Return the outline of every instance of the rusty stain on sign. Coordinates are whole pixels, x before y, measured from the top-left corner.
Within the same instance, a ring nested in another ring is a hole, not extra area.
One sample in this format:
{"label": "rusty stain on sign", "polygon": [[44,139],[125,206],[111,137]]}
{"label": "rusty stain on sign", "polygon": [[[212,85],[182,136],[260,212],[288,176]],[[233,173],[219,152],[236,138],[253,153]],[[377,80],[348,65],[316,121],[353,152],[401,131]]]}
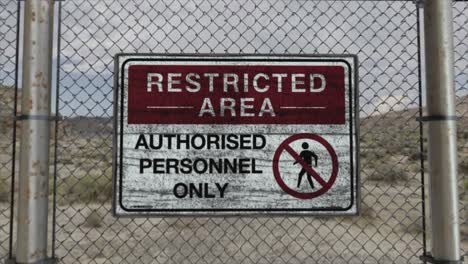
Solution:
{"label": "rusty stain on sign", "polygon": [[118,216],[181,215],[325,215],[357,215],[359,204],[357,91],[357,57],[349,55],[317,56],[277,56],[155,55],[121,54],[116,56],[114,160],[114,214]]}

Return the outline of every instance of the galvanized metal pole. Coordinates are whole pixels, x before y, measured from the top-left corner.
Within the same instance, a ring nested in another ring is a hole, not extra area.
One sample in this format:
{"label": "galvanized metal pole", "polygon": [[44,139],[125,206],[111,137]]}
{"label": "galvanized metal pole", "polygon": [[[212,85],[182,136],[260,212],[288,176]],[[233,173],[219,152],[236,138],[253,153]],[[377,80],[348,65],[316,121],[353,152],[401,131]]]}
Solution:
{"label": "galvanized metal pole", "polygon": [[457,156],[454,78],[454,67],[452,0],[424,0],[425,56],[426,60],[427,116],[424,120],[428,123],[429,151],[430,197],[432,257],[434,263],[446,263],[450,261],[457,264],[460,259],[460,244],[457,183]]}
{"label": "galvanized metal pole", "polygon": [[47,263],[48,192],[49,174],[49,145],[50,129],[51,75],[53,36],[53,0],[26,0],[24,4],[24,31],[23,62],[23,82],[21,112],[20,121],[21,119],[20,166],[18,199],[17,238],[16,263]]}

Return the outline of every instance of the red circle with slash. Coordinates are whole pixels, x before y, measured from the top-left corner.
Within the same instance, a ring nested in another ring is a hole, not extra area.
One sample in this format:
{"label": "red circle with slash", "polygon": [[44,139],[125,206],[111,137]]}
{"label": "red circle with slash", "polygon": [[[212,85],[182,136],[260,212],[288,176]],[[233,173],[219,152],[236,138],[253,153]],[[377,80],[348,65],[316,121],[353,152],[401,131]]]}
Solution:
{"label": "red circle with slash", "polygon": [[[315,134],[297,134],[288,138],[279,145],[274,155],[273,162],[273,171],[275,179],[281,188],[290,195],[300,199],[311,199],[319,196],[327,192],[331,188],[335,181],[338,173],[338,159],[335,151],[328,141],[321,137]],[[288,186],[281,177],[279,170],[279,159],[284,150],[307,171],[307,173],[311,175],[313,179],[319,183],[323,187],[316,191],[307,193],[295,191]],[[323,145],[331,157],[332,165],[332,171],[328,181],[324,180],[312,167],[304,162],[297,152],[296,152],[290,147],[290,143],[298,140],[302,140],[307,139],[315,141]]]}

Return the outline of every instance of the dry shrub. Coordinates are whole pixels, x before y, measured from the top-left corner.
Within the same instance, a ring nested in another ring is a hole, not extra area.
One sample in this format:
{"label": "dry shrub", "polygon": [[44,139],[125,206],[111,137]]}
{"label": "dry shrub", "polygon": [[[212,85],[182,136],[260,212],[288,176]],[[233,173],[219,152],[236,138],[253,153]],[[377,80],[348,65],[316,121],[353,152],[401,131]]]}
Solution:
{"label": "dry shrub", "polygon": [[96,210],[92,210],[86,218],[85,221],[84,226],[91,228],[97,228],[101,226],[103,221],[103,218],[100,213]]}
{"label": "dry shrub", "polygon": [[385,164],[379,164],[376,168],[375,172],[370,175],[369,174],[368,180],[375,181],[382,181],[388,183],[395,183],[409,180],[409,176],[408,172],[401,167],[401,165],[397,164],[387,164],[383,163]]}
{"label": "dry shrub", "polygon": [[0,183],[0,202],[9,202],[10,200],[10,183],[6,182],[2,182],[4,183]]}

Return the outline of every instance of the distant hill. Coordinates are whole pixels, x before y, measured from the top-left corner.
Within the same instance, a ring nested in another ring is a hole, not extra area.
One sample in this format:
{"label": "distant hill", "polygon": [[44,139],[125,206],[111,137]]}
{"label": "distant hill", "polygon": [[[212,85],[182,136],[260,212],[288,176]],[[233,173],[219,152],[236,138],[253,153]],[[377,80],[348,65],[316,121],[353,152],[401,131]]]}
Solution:
{"label": "distant hill", "polygon": [[[12,114],[14,103],[15,96],[14,92],[14,87],[8,86],[0,85],[0,99],[1,97],[0,104],[0,117],[4,117],[9,116],[9,118]],[[21,97],[20,93],[18,96]]]}
{"label": "distant hill", "polygon": [[[8,86],[0,85],[0,133],[6,136],[12,133],[12,128],[14,124],[14,119],[13,121],[14,113],[15,91],[14,87]],[[22,95],[21,90],[19,88],[17,96],[18,103],[16,113],[17,116],[21,114],[21,97]],[[17,133],[19,136],[21,128],[20,122],[16,122]],[[55,130],[52,126],[51,131],[51,137],[55,136],[54,135]],[[61,134],[62,128],[59,127],[59,134]]]}
{"label": "distant hill", "polygon": [[[14,103],[15,99],[14,88],[8,86],[0,85],[0,99],[1,97],[0,104],[0,132],[4,135],[8,135],[12,129],[13,123],[12,119],[13,115]],[[17,112],[19,113],[19,108]]]}
{"label": "distant hill", "polygon": [[104,136],[109,135],[113,133],[113,125],[112,118],[108,117],[104,118],[98,117],[87,117],[77,116],[79,117],[63,118],[60,120],[60,124],[63,128],[63,132],[66,135],[73,134],[77,134],[84,137],[91,137],[96,135],[100,135]]}
{"label": "distant hill", "polygon": [[[366,117],[361,119],[361,126],[360,130],[364,133],[369,132],[374,132],[379,131],[383,133],[395,133],[402,130],[413,130],[418,128],[418,123],[416,119],[419,115],[419,108],[411,108],[405,110],[388,112],[383,114]],[[468,130],[468,96],[464,96],[456,99],[456,105],[457,115],[462,117],[457,124],[458,132],[461,133]]]}
{"label": "distant hill", "polygon": [[[419,115],[419,111],[417,108],[405,109],[407,110],[389,112],[378,115],[369,116],[360,119],[360,132],[364,147],[371,145],[369,141],[387,142],[395,148],[395,143],[399,147],[414,139],[413,137],[419,135],[418,123],[416,119]],[[85,137],[89,137],[95,135],[110,135],[113,131],[113,125],[112,118],[108,117],[94,117],[78,116],[76,117],[60,117],[59,128],[59,135],[64,135],[77,134]],[[12,116],[14,97],[14,88],[0,85],[0,125],[0,132],[4,133],[11,129],[12,123]],[[459,139],[463,141],[458,143],[464,146],[468,143],[463,139],[468,131],[468,96],[456,99],[457,112],[462,118],[458,123],[458,127]],[[391,134],[393,138],[381,138],[386,136]],[[21,90],[18,95],[18,101],[21,97]],[[20,113],[20,103],[17,112]]]}

